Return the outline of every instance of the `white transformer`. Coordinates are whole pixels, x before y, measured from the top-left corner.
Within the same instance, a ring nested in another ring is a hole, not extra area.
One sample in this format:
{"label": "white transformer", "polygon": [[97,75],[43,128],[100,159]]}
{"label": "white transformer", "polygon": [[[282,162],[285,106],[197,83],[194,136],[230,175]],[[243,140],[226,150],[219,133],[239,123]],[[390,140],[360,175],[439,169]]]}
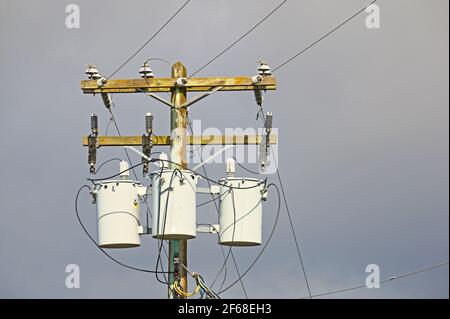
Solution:
{"label": "white transformer", "polygon": [[139,198],[138,193],[141,191],[142,187],[139,183],[131,180],[111,180],[96,184],[94,192],[96,196],[98,227],[98,243],[100,247],[107,248],[127,248],[140,246],[141,243],[139,235]]}
{"label": "white transformer", "polygon": [[219,243],[223,245],[232,246],[255,246],[261,244],[262,230],[262,202],[265,198],[265,186],[263,182],[257,179],[247,178],[228,177],[225,179],[221,179],[220,194],[219,237]]}
{"label": "white transformer", "polygon": [[103,181],[95,184],[93,193],[95,198],[97,209],[98,241],[99,246],[105,248],[127,248],[140,246],[141,243],[139,235],[139,196],[145,195],[146,188],[139,183],[131,180],[127,180],[129,173],[129,164],[123,160],[120,164],[120,172],[121,180],[113,180]]}
{"label": "white transformer", "polygon": [[196,188],[198,176],[187,170],[183,170],[163,169],[152,173],[152,183],[153,225],[152,232],[153,238],[160,239],[173,240],[192,239],[196,237]]}

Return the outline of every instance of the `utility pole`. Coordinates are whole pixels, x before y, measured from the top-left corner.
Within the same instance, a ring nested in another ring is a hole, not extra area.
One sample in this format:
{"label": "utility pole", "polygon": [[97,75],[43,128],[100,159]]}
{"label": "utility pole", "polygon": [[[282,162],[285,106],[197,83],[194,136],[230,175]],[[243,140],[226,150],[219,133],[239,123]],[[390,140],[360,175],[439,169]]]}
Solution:
{"label": "utility pole", "polygon": [[[171,107],[171,136],[162,136],[150,135],[151,145],[156,146],[170,146],[170,152],[171,168],[186,169],[186,145],[258,145],[262,144],[268,146],[277,143],[277,136],[271,135],[265,137],[257,135],[229,136],[220,135],[200,136],[190,136],[186,135],[187,127],[187,118],[188,108],[195,103],[218,91],[254,91],[258,105],[262,104],[261,91],[276,90],[276,82],[267,65],[262,64],[258,70],[260,74],[252,77],[227,77],[187,78],[187,69],[182,63],[178,62],[172,66],[171,78],[155,78],[146,62],[143,66],[142,79],[108,79],[101,77],[94,65],[90,67],[90,80],[81,80],[81,88],[84,94],[101,94],[106,107],[110,108],[108,93],[143,93]],[[168,297],[172,299],[181,297],[173,293],[172,287],[175,281],[179,279],[181,288],[185,292],[187,292],[187,262],[187,239],[182,240],[169,240],[169,274]],[[144,142],[144,136],[95,136],[83,136],[83,145],[89,147],[89,156],[92,151],[95,159],[97,148],[112,146],[141,146]],[[171,100],[167,101],[155,93],[171,92]],[[201,92],[201,94],[187,101],[187,92]],[[95,171],[95,160],[90,167]]]}
{"label": "utility pole", "polygon": [[[186,169],[186,140],[187,118],[187,108],[182,106],[186,103],[187,97],[186,87],[182,86],[176,86],[171,89],[171,102],[173,106],[171,109],[171,145],[170,149],[171,169],[177,168]],[[182,291],[187,292],[187,270],[180,264],[187,266],[187,240],[169,240],[169,272],[170,270],[168,293],[169,299],[176,297],[173,295],[172,288],[176,276],[180,277]],[[178,61],[172,67],[172,77],[175,81],[178,79],[185,79],[187,76],[187,71],[185,66]],[[178,168],[176,164],[180,164]]]}

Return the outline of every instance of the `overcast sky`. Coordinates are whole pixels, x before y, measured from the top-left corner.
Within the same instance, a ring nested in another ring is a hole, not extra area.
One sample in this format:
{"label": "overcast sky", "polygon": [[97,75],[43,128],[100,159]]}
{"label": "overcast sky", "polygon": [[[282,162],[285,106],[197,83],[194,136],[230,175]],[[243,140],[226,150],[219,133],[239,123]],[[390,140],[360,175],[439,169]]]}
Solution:
{"label": "overcast sky", "polygon": [[[367,264],[379,264],[382,279],[447,261],[449,249],[449,125],[448,0],[380,0],[381,29],[366,29],[364,13],[276,73],[279,89],[265,94],[265,110],[274,112],[274,124],[279,130],[279,156],[280,170],[313,294],[364,284]],[[166,298],[166,287],[158,283],[153,275],[131,271],[111,262],[86,237],[76,220],[74,208],[75,193],[89,175],[86,149],[81,144],[81,136],[89,134],[89,114],[99,113],[102,134],[109,118],[100,98],[81,94],[80,84],[87,63],[95,63],[101,72],[109,74],[153,34],[184,1],[74,1],[81,9],[81,24],[79,30],[65,27],[67,1],[0,1],[0,105],[1,175],[3,179],[0,195],[0,298]],[[276,6],[281,0],[213,1],[194,0],[139,54],[115,78],[134,78],[144,59],[158,57],[173,62],[182,61],[191,73],[239,37]],[[370,2],[359,0],[291,0],[250,35],[197,76],[255,75],[258,59],[264,59],[274,68]],[[307,295],[286,213],[283,208],[276,232],[262,258],[243,280],[249,296],[256,298],[295,298]],[[215,93],[190,109],[190,118],[201,120],[203,127],[259,127],[255,119],[257,110],[252,92]],[[384,284],[378,289],[362,289],[330,296],[336,298],[449,298],[449,273],[448,266],[412,277]],[[114,95],[118,123],[124,135],[140,135],[144,132],[143,115],[149,111],[154,114],[156,134],[167,135],[170,121],[167,107],[140,94]],[[201,234],[189,243],[189,267],[211,282],[223,261],[220,247],[211,235]],[[155,240],[145,237],[141,248],[111,252],[128,265],[153,269],[157,254]],[[96,235],[95,209],[86,192],[80,198],[80,212],[92,234]],[[277,198],[273,192],[264,206],[263,239],[267,239],[276,214]],[[234,249],[241,273],[245,270],[261,249],[257,247]],[[81,285],[80,289],[66,289],[67,264],[80,265]],[[213,207],[205,206],[197,212],[198,221],[217,221]],[[123,149],[99,149],[99,163],[114,156],[124,158]],[[152,64],[156,76],[169,76],[170,67],[155,60]],[[217,179],[224,176],[224,165],[212,164],[207,166],[210,176]],[[242,288],[238,284],[224,294],[224,298],[243,298]],[[237,274],[231,261],[228,266],[227,284],[233,282]],[[115,164],[102,171],[104,176],[117,170]]]}

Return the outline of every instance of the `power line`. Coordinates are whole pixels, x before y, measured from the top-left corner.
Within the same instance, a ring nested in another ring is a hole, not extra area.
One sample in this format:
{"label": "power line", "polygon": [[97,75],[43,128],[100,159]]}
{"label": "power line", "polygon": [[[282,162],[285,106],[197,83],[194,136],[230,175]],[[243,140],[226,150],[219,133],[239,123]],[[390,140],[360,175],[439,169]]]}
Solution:
{"label": "power line", "polygon": [[[107,108],[111,116],[111,120],[112,120],[115,126],[117,132],[119,136],[122,136],[117,123],[114,115],[110,106],[109,108]],[[127,150],[127,149],[124,148],[125,153],[130,164],[131,165],[133,174],[136,180],[138,180],[138,178],[133,166],[131,159]],[[115,107],[115,104],[112,102],[113,107]]]}
{"label": "power line", "polygon": [[[232,247],[230,247],[227,256],[225,257],[224,249],[221,247],[223,258],[224,256],[224,262],[218,273],[215,278],[211,286],[212,287],[219,275],[224,269],[224,277],[221,286],[218,290],[222,289],[226,279],[227,273],[227,262],[230,255],[231,255],[237,273],[239,278],[241,277],[236,260],[232,251]],[[212,201],[214,202],[214,206],[217,212],[218,216],[220,216],[220,211],[217,205],[216,197],[211,193]],[[248,300],[248,296],[244,284],[242,280],[239,281],[243,290],[244,295]],[[203,161],[202,157],[201,150],[203,146],[196,149],[201,161]],[[188,125],[191,133],[193,136],[193,130],[191,122],[188,117]],[[202,167],[204,173],[206,177],[208,177],[206,169],[204,165]],[[211,186],[210,180],[207,178],[208,187],[212,187]],[[220,199],[222,195],[220,195],[217,199]],[[233,230],[233,240],[234,238],[234,228]],[[228,194],[228,192],[224,192],[224,194]],[[230,188],[230,193],[232,190]],[[233,202],[234,205],[234,199]]]}
{"label": "power line", "polygon": [[[395,280],[401,279],[412,276],[439,268],[449,264],[449,262],[445,262],[438,264],[411,272],[402,274],[381,280],[380,283],[384,283],[391,282]],[[317,297],[335,294],[339,293],[346,292],[363,288],[366,288],[366,285],[358,285],[360,286],[355,286],[347,288],[331,291],[313,295],[312,297]],[[304,297],[300,299],[305,299],[310,297]]]}
{"label": "power line", "polygon": [[103,163],[99,165],[94,174],[94,175],[98,174],[98,173],[104,165],[113,161],[122,161],[122,159],[115,157],[117,158],[112,158],[108,160],[103,162]]}
{"label": "power line", "polygon": [[[281,177],[276,160],[274,156],[272,156],[277,167],[277,177],[279,181],[286,209],[296,248],[301,268],[305,281],[307,287],[308,293],[310,299],[314,297],[311,292],[311,291],[302,256],[298,241],[296,235],[289,207],[283,185]],[[374,0],[369,4],[362,9],[357,12],[340,24],[311,44],[292,57],[290,58],[273,69],[273,73],[274,72],[283,67],[296,58],[308,50],[321,41],[326,38],[339,29],[344,25],[366,10],[366,8],[373,4],[378,0]],[[262,117],[265,122],[263,113]]]}
{"label": "power line", "polygon": [[113,76],[127,64],[147,45],[166,27],[191,0],[187,0],[168,20],[167,20],[144,44],[139,47],[137,51],[134,53],[108,77],[109,79]]}
{"label": "power line", "polygon": [[[289,222],[296,248],[297,254],[299,259],[301,270],[303,274],[307,289],[308,293],[310,299],[312,299],[312,295],[307,274],[305,268],[301,251],[295,231],[288,203],[284,189],[282,179],[279,170],[277,162],[272,151],[272,157],[275,163],[276,168],[277,176],[280,186],[283,199],[288,217]],[[265,116],[263,111],[262,113],[262,119],[265,124],[265,120],[266,122]]]}
{"label": "power line", "polygon": [[[311,291],[309,283],[304,264],[301,251],[299,245],[294,228],[293,223],[285,193],[280,173],[278,167],[277,168],[277,176],[280,184],[281,190],[287,213],[295,244],[300,263],[303,274],[307,288],[308,292],[310,298],[312,298],[311,293]],[[276,162],[274,156],[273,157],[275,162]]]}
{"label": "power line", "polygon": [[267,188],[272,187],[276,189],[278,197],[278,203],[277,212],[274,224],[270,234],[265,244],[258,254],[257,256],[244,273],[236,280],[231,284],[225,288],[220,290],[218,293],[218,296],[231,288],[237,283],[252,269],[264,252],[271,240],[275,231],[279,218],[281,207],[281,200],[280,191],[276,184],[272,183],[267,186]]}
{"label": "power line", "polygon": [[84,186],[81,186],[76,195],[75,202],[75,211],[77,219],[84,232],[96,247],[104,254],[113,261],[118,264],[126,268],[137,271],[149,273],[171,273],[169,272],[160,272],[156,270],[151,270],[139,268],[127,265],[119,261],[107,253],[104,249],[97,245],[97,243],[93,237],[90,234],[84,225],[79,215],[78,206],[78,199],[81,192],[84,188],[90,189],[91,188],[87,185],[82,185]]}
{"label": "power line", "polygon": [[286,0],[282,2],[270,12],[261,20],[249,30],[240,37],[217,55],[204,65],[191,74],[189,78],[192,77],[198,73],[205,68],[224,54],[228,51],[235,45],[238,43],[258,27],[265,21],[280,8],[288,1]]}
{"label": "power line", "polygon": [[327,37],[339,29],[344,25],[356,17],[367,9],[370,5],[374,4],[378,0],[374,0],[369,4],[362,9],[357,12],[327,33],[305,48],[295,55],[279,65],[273,69],[273,72],[283,67],[290,62],[302,54]]}

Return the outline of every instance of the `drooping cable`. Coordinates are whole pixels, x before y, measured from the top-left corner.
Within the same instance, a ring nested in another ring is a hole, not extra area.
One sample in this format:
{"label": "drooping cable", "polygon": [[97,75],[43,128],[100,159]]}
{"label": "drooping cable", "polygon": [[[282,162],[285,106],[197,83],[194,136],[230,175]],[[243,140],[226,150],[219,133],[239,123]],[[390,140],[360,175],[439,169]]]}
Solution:
{"label": "drooping cable", "polygon": [[[104,250],[104,249],[97,245],[97,243],[95,240],[88,231],[84,225],[79,215],[78,206],[78,202],[79,196],[82,190],[85,188],[90,190],[90,187],[87,185],[85,185],[81,186],[77,193],[75,200],[75,211],[77,219],[84,232],[94,245],[104,254],[113,261],[118,264],[126,268],[137,271],[149,273],[163,273],[156,270],[151,270],[134,267],[123,263],[113,257]],[[166,272],[164,273],[168,273],[170,272]]]}
{"label": "drooping cable", "polygon": [[276,190],[278,198],[277,212],[274,224],[267,240],[265,244],[258,254],[254,260],[246,270],[247,271],[243,272],[241,276],[231,284],[225,288],[220,290],[218,293],[218,296],[231,288],[251,270],[260,258],[269,244],[274,234],[279,218],[281,207],[281,198],[280,191],[276,184],[272,183],[270,183],[267,187],[267,188],[274,187]]}
{"label": "drooping cable", "polygon": [[[284,189],[283,184],[276,159],[272,151],[272,159],[274,160],[278,181],[280,185],[282,195],[286,210],[288,217],[289,222],[296,249],[299,260],[300,266],[306,285],[308,294],[312,300],[312,295],[310,287],[308,278],[304,264],[302,255],[299,243],[296,234],[292,219],[291,214],[286,196]],[[262,115],[262,119],[265,124],[266,120],[264,113]]]}

